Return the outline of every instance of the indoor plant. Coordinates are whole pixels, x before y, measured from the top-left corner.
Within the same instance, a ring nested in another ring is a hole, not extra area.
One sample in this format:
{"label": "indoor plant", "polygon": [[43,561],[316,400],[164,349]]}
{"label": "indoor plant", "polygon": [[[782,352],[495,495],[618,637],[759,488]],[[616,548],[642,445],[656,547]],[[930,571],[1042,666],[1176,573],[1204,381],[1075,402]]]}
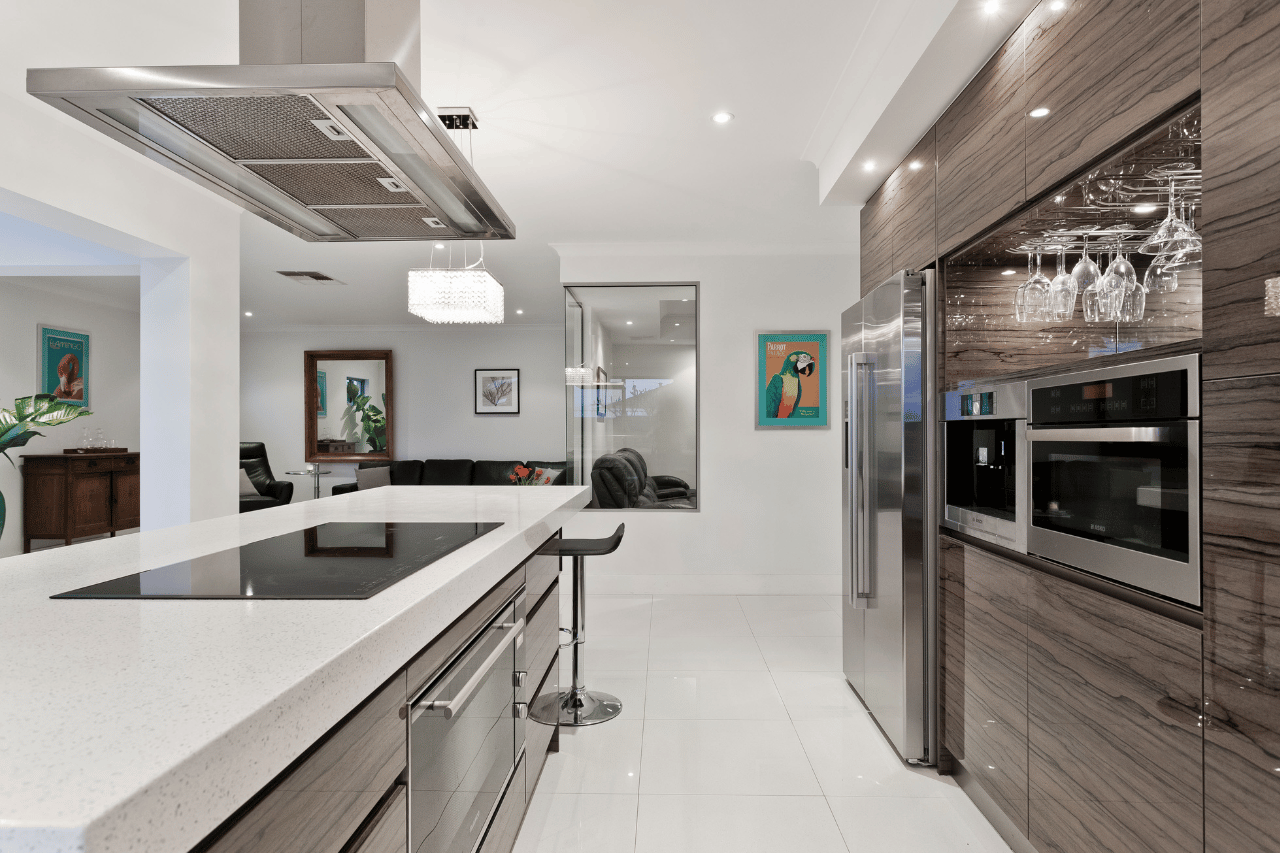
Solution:
{"label": "indoor plant", "polygon": [[[49,427],[58,425],[92,413],[81,406],[58,400],[53,394],[39,394],[27,397],[17,398],[13,409],[0,409],[0,450],[16,469],[16,463],[7,451],[26,445],[32,438],[44,435],[35,429],[40,426]],[[3,532],[6,514],[4,497],[0,492],[0,536]]]}

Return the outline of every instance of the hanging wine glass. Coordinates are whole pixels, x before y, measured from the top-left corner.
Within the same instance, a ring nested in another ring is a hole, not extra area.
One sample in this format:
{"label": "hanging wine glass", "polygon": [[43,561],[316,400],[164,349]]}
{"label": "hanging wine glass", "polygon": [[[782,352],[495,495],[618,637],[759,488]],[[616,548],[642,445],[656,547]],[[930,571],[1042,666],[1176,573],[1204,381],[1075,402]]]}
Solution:
{"label": "hanging wine glass", "polygon": [[1083,249],[1080,261],[1076,264],[1071,273],[1076,285],[1078,292],[1083,292],[1096,282],[1101,276],[1101,272],[1098,267],[1090,258],[1088,252],[1088,236],[1085,235]]}
{"label": "hanging wine glass", "polygon": [[1171,177],[1169,188],[1169,211],[1165,219],[1139,249],[1142,254],[1156,255],[1165,252],[1171,253],[1191,249],[1200,250],[1201,238],[1184,220],[1178,213],[1179,207],[1176,197],[1174,181]]}
{"label": "hanging wine glass", "polygon": [[1048,299],[1048,319],[1054,322],[1069,322],[1074,314],[1077,286],[1074,277],[1066,271],[1066,247],[1059,247],[1057,262],[1057,274],[1050,284]]}
{"label": "hanging wine glass", "polygon": [[1032,319],[1030,307],[1028,303],[1028,288],[1033,277],[1032,264],[1032,254],[1028,252],[1028,279],[1020,284],[1015,293],[1015,320],[1020,323],[1024,323]]}
{"label": "hanging wine glass", "polygon": [[1120,322],[1133,323],[1142,320],[1145,312],[1146,292],[1145,288],[1135,282],[1134,286],[1125,291],[1121,299],[1119,313]]}
{"label": "hanging wine glass", "polygon": [[1034,255],[1035,259],[1034,271],[1026,283],[1026,297],[1025,304],[1028,321],[1042,321],[1047,319],[1048,311],[1048,297],[1050,281],[1041,271],[1041,254],[1038,250]]}
{"label": "hanging wine glass", "polygon": [[1178,276],[1177,271],[1169,268],[1170,256],[1166,254],[1161,254],[1156,256],[1146,271],[1143,281],[1143,286],[1148,292],[1165,293],[1174,292],[1178,286]]}

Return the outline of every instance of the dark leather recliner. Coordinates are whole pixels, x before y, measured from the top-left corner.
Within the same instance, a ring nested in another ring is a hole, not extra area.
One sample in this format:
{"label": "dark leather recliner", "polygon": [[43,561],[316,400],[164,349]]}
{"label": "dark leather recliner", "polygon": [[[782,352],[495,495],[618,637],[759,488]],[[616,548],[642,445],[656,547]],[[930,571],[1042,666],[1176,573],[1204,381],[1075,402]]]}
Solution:
{"label": "dark leather recliner", "polygon": [[294,486],[293,482],[276,480],[271,471],[264,442],[240,442],[240,468],[245,470],[250,480],[258,491],[258,495],[240,496],[239,513],[285,505],[291,502]]}
{"label": "dark leather recliner", "polygon": [[683,479],[662,474],[662,482],[647,475],[647,465],[642,455],[633,449],[624,448],[613,454],[605,454],[594,462],[591,477],[593,489],[592,505],[599,508],[615,508],[696,509],[694,490]]}

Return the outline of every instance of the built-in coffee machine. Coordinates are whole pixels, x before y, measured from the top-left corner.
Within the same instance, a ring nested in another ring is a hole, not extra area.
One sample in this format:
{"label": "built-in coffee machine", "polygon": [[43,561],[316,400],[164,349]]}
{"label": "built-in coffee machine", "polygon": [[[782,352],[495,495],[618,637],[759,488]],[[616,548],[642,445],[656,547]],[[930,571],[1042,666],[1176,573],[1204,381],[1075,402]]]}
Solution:
{"label": "built-in coffee machine", "polygon": [[1027,499],[1025,434],[1027,413],[1026,382],[1015,382],[967,388],[945,393],[944,466],[945,471],[943,526],[1022,553],[1026,552],[1026,524]]}

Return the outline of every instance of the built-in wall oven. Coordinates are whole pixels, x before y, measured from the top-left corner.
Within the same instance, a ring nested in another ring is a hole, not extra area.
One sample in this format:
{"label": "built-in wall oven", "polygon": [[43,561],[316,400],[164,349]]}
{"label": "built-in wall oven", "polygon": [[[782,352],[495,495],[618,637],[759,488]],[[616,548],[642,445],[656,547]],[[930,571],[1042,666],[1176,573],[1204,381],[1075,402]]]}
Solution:
{"label": "built-in wall oven", "polygon": [[410,702],[409,763],[410,853],[471,853],[480,846],[504,797],[525,798],[524,773],[516,771],[525,746],[525,719],[527,710],[519,694],[526,672],[524,666],[525,597],[523,588],[476,634],[449,665]]}
{"label": "built-in wall oven", "polygon": [[1027,431],[1031,506],[1027,537],[1028,552],[1197,607],[1200,603],[1200,413],[1198,356],[1191,355],[1029,381],[1030,425]]}
{"label": "built-in wall oven", "polygon": [[946,393],[944,407],[944,507],[941,520],[944,526],[1022,553],[1026,552],[1027,482],[1025,474],[1026,382],[1018,382],[974,387]]}

